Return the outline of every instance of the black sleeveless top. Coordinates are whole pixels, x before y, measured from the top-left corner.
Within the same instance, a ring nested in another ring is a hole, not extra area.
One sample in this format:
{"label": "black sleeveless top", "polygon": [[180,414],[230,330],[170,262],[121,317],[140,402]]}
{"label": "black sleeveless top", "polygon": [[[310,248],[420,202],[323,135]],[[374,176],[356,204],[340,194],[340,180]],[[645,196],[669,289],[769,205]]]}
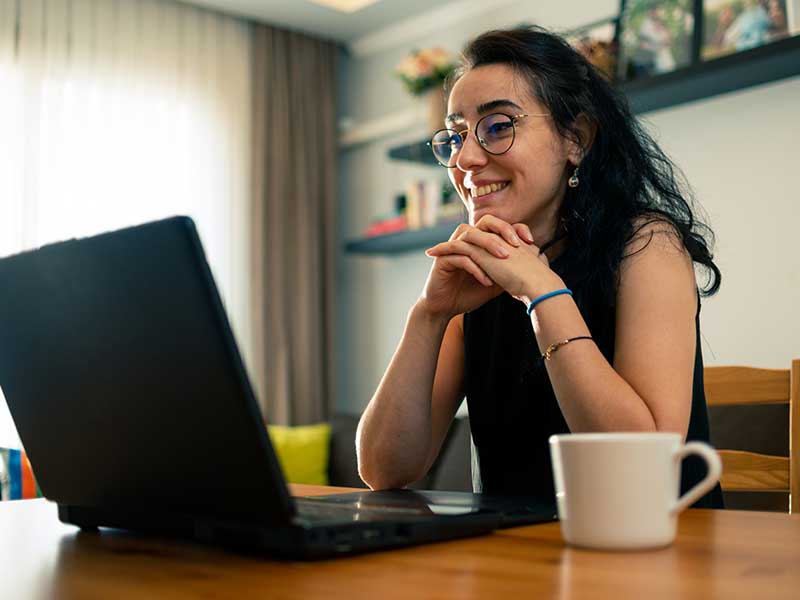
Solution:
{"label": "black sleeveless top", "polygon": [[[472,465],[473,489],[477,492],[533,496],[552,503],[555,498],[548,438],[553,434],[568,433],[569,429],[556,399],[524,304],[504,293],[464,316],[465,370],[466,393],[472,436]],[[696,319],[696,346],[691,413],[687,440],[709,441],[708,417],[703,384],[703,365],[699,332],[699,298]],[[615,308],[598,309],[597,305],[584,308],[576,292],[576,300],[598,347],[609,363],[613,364],[615,337]],[[705,464],[699,457],[690,456],[682,463],[681,494],[705,477]],[[695,503],[693,507],[722,508],[722,493],[718,486]]]}

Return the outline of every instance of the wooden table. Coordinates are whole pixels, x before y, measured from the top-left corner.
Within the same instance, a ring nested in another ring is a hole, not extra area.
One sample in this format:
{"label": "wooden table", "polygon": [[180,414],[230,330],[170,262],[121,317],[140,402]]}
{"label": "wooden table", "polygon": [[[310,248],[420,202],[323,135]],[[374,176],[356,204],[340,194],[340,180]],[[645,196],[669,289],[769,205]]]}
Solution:
{"label": "wooden table", "polygon": [[[160,599],[175,598],[323,598],[327,600],[362,598],[415,600],[421,598],[531,599],[662,598],[734,599],[800,598],[800,515],[730,511],[690,510],[681,516],[677,542],[669,549],[634,553],[607,553],[572,549],[564,545],[557,523],[509,529],[487,536],[314,563],[278,561],[226,552],[200,545],[118,532],[84,534],[57,521],[56,506],[43,500],[0,502],[0,598]],[[334,488],[293,486],[293,493],[301,495],[339,491]]]}

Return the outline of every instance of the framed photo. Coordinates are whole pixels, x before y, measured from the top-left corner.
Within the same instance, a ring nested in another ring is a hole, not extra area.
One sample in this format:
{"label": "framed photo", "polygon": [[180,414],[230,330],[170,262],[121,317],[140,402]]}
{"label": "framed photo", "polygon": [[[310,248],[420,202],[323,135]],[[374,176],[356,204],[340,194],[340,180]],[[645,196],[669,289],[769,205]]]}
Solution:
{"label": "framed photo", "polygon": [[618,48],[617,43],[618,18],[612,17],[574,30],[565,34],[564,39],[610,80],[614,78],[616,71],[617,52]]}
{"label": "framed photo", "polygon": [[701,54],[704,59],[711,59],[724,55],[757,47],[788,36],[791,30],[790,11],[795,19],[799,2],[795,0],[743,0],[705,0],[703,12],[704,28],[704,38]]}
{"label": "framed photo", "polygon": [[694,55],[695,0],[623,0],[621,9],[619,42],[620,46],[618,72],[620,79],[628,81],[670,72],[691,63]]}

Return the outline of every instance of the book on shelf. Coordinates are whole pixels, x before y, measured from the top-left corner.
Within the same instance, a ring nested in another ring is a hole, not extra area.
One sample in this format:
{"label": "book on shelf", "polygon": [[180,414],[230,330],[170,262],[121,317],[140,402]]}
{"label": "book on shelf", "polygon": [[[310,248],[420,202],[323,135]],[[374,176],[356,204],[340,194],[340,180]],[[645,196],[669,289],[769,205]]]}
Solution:
{"label": "book on shelf", "polygon": [[396,215],[373,222],[365,233],[365,237],[374,237],[404,231],[408,229],[407,221],[405,215]]}
{"label": "book on shelf", "polygon": [[408,227],[405,215],[398,215],[386,218],[373,222],[365,232],[364,237],[368,238],[381,236],[406,231],[413,231],[445,224],[452,224],[454,229],[460,223],[464,222],[463,211],[459,210],[458,212],[452,210],[439,215],[436,221],[433,225],[422,228],[412,229]]}
{"label": "book on shelf", "polygon": [[405,211],[409,229],[417,229],[431,227],[437,223],[439,210],[442,205],[442,185],[441,181],[433,179],[410,182],[406,187],[406,195]]}
{"label": "book on shelf", "polygon": [[380,216],[373,221],[364,233],[364,237],[373,237],[406,231],[411,231],[429,228],[445,223],[453,223],[454,227],[460,222],[464,221],[464,212],[463,207],[452,188],[446,188],[440,180],[429,179],[409,182],[405,187],[405,192],[396,199],[395,211],[389,214]]}

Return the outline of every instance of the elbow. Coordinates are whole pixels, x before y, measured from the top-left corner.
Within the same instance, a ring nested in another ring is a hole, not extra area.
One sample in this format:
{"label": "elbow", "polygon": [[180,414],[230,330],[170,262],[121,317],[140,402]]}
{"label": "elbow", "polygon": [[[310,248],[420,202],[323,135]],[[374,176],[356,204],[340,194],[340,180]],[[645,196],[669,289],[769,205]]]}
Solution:
{"label": "elbow", "polygon": [[421,478],[415,474],[407,473],[390,462],[379,459],[375,460],[375,457],[371,457],[372,460],[365,459],[364,453],[358,451],[358,474],[362,481],[373,491],[391,489],[398,489],[403,488]]}
{"label": "elbow", "polygon": [[400,488],[404,486],[395,482],[379,473],[372,473],[365,470],[360,464],[359,466],[358,473],[363,482],[368,486],[370,490],[375,491]]}
{"label": "elbow", "polygon": [[403,465],[398,462],[397,457],[383,453],[379,448],[365,448],[361,443],[357,447],[357,464],[358,474],[362,481],[373,491],[391,489],[400,489],[421,478],[415,470],[410,469],[408,465]]}
{"label": "elbow", "polygon": [[417,457],[399,450],[397,445],[384,443],[372,436],[365,434],[362,420],[356,431],[356,450],[358,475],[365,484],[372,490],[400,489],[422,478],[427,470],[425,465],[419,465]]}

